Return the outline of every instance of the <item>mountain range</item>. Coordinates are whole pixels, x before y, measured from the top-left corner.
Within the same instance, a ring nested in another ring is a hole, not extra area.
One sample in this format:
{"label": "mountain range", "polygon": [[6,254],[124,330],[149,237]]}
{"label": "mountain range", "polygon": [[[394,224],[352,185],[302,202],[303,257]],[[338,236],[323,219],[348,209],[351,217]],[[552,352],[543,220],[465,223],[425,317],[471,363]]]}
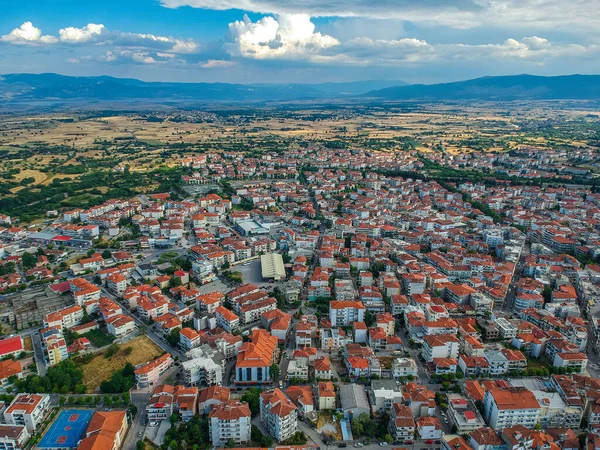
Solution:
{"label": "mountain range", "polygon": [[491,101],[584,99],[589,100],[600,100],[600,75],[571,75],[551,77],[524,75],[485,77],[464,81],[426,85],[422,84],[409,85],[403,81],[377,80],[350,82],[310,84],[254,84],[147,82],[135,79],[104,76],[90,77],[75,77],[48,73],[44,74],[12,74],[0,75],[0,100],[9,103],[49,101],[66,103],[74,101],[144,101],[157,103],[198,102],[226,101],[231,102],[283,102],[307,100],[326,100],[339,99],[357,102],[379,102],[401,100],[434,101],[473,100]]}
{"label": "mountain range", "polygon": [[210,101],[286,101],[308,99],[323,99],[359,95],[374,89],[381,89],[392,86],[407,85],[402,81],[377,80],[342,83],[302,84],[259,84],[251,85],[220,83],[196,83],[150,82],[127,78],[116,78],[107,76],[89,77],[76,77],[47,73],[45,74],[8,74],[0,76],[0,99],[7,101],[56,100],[127,100]]}

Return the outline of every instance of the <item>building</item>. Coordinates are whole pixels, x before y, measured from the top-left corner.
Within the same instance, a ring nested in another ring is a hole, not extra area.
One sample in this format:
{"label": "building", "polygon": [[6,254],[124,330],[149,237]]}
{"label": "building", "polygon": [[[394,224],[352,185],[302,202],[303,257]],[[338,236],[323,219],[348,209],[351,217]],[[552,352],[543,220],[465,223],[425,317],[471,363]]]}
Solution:
{"label": "building", "polygon": [[395,403],[392,405],[388,428],[391,435],[397,440],[410,440],[414,439],[416,426],[414,417],[410,407],[406,406],[401,403]]}
{"label": "building", "polygon": [[395,379],[399,379],[411,377],[416,377],[418,373],[418,369],[417,364],[415,360],[411,358],[395,358],[392,363],[391,376]]}
{"label": "building", "polygon": [[254,330],[250,338],[250,342],[244,342],[239,349],[237,357],[235,369],[236,375],[236,384],[252,384],[271,383],[272,381],[270,370],[271,365],[276,361],[278,350],[278,340],[265,330]]}
{"label": "building", "polygon": [[138,389],[152,386],[156,384],[161,376],[170,368],[173,363],[173,360],[168,352],[152,361],[142,365],[135,369],[134,374],[135,372],[136,381]]}
{"label": "building", "polygon": [[16,356],[23,352],[24,348],[23,341],[20,335],[15,336],[0,340],[0,359],[11,356]]}
{"label": "building", "polygon": [[336,409],[336,395],[334,386],[332,382],[318,382],[318,406],[320,411],[327,410],[332,410]]}
{"label": "building", "polygon": [[204,346],[194,348],[186,353],[187,360],[182,362],[181,366],[183,378],[188,385],[195,386],[200,384],[204,384],[209,386],[222,384],[223,380],[223,366],[221,363],[225,357],[220,353],[215,351],[205,344]]}
{"label": "building", "polygon": [[532,392],[525,388],[519,387],[504,388],[506,389],[494,388],[486,391],[484,398],[484,417],[489,426],[495,430],[499,430],[519,424],[531,429],[539,422],[540,416],[540,405]]}
{"label": "building", "polygon": [[371,383],[370,396],[371,394],[371,405],[374,413],[378,414],[382,414],[390,411],[393,403],[401,402],[403,399],[403,394],[398,384],[393,380],[373,380]]}
{"label": "building", "polygon": [[83,308],[77,305],[72,306],[47,315],[44,318],[43,324],[45,328],[52,327],[58,327],[61,331],[63,328],[70,329],[79,324],[83,317],[84,313]]}
{"label": "building", "polygon": [[261,271],[263,279],[273,279],[277,281],[284,279],[286,277],[286,273],[283,261],[282,255],[277,253],[267,253],[260,256],[261,264]]}
{"label": "building", "polygon": [[167,385],[160,385],[155,388],[151,397],[146,407],[146,412],[148,421],[155,421],[168,420],[173,413],[177,413],[183,421],[189,421],[196,413],[198,393],[198,389],[194,387],[177,386]]}
{"label": "building", "polygon": [[0,385],[3,385],[7,383],[10,377],[23,378],[23,369],[20,361],[9,359],[4,360],[0,360]]}
{"label": "building", "polygon": [[250,441],[251,433],[251,414],[250,409],[247,403],[234,400],[229,400],[222,403],[212,405],[209,414],[209,432],[211,440],[214,446],[223,447],[230,439],[238,445],[244,444]]}
{"label": "building", "polygon": [[344,418],[351,420],[354,418],[358,418],[362,413],[370,414],[370,408],[366,392],[362,385],[352,383],[354,384],[344,384],[339,388],[339,392],[342,411]]}
{"label": "building", "polygon": [[7,425],[25,426],[30,434],[34,433],[44,418],[50,406],[50,395],[44,394],[18,394],[4,412],[4,420]]}
{"label": "building", "polygon": [[447,408],[448,419],[451,426],[456,426],[457,432],[460,434],[465,434],[485,426],[486,425],[474,402],[459,395],[449,395],[448,396],[448,410]]}
{"label": "building", "polygon": [[330,320],[333,327],[344,326],[348,326],[355,322],[364,322],[364,316],[366,309],[362,301],[331,301],[329,305],[330,307]]}
{"label": "building", "polygon": [[260,416],[261,422],[267,431],[273,438],[279,442],[287,440],[296,432],[297,424],[297,409],[293,402],[279,388],[261,393],[260,397]]}
{"label": "building", "polygon": [[18,450],[24,448],[26,443],[30,437],[30,434],[25,426],[0,425],[0,450]]}
{"label": "building", "polygon": [[84,437],[79,444],[78,450],[116,450],[120,449],[124,441],[128,426],[127,416],[126,411],[99,411],[95,412],[88,426]]}
{"label": "building", "polygon": [[213,406],[214,405],[226,402],[230,399],[230,389],[226,387],[216,386],[212,386],[200,390],[198,400],[198,409],[200,414],[208,414]]}
{"label": "building", "polygon": [[422,355],[425,361],[429,363],[438,358],[449,358],[456,359],[458,355],[460,339],[454,334],[442,334],[440,335],[426,335],[423,339]]}
{"label": "building", "polygon": [[107,319],[106,318],[107,331],[112,335],[118,338],[128,334],[132,332],[137,329],[134,319],[130,317],[123,314],[118,314]]}

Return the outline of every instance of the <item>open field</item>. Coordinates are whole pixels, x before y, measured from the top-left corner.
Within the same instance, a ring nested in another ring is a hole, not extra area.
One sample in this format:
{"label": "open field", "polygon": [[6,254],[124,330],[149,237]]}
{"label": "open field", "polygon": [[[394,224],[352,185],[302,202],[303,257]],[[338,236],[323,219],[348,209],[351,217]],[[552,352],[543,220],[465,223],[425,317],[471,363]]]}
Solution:
{"label": "open field", "polygon": [[[128,362],[135,366],[150,361],[164,352],[157,346],[146,336],[140,336],[124,344],[119,346],[119,352],[109,358],[105,358],[103,354],[96,357],[89,363],[82,366],[84,375],[83,382],[86,386],[88,392],[94,392],[100,385],[104,381],[109,379],[114,372],[122,368]],[[133,349],[130,355],[124,355],[123,350],[129,347]]]}

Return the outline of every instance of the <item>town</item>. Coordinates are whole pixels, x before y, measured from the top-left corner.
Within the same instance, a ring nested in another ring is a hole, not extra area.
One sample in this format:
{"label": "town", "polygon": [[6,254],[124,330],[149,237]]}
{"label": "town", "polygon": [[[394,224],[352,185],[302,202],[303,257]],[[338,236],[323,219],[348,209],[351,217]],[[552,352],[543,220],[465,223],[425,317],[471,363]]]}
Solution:
{"label": "town", "polygon": [[[88,207],[56,207],[55,199],[36,221],[28,207],[0,209],[0,449],[36,448],[125,449],[273,448],[308,449],[388,447],[411,450],[600,450],[600,194],[596,189],[597,149],[558,151],[524,145],[509,152],[378,150],[309,144],[284,151],[206,151],[172,155],[176,177],[134,196],[117,196]],[[135,174],[134,168],[117,165],[114,174]],[[30,204],[43,209],[44,199]]]}

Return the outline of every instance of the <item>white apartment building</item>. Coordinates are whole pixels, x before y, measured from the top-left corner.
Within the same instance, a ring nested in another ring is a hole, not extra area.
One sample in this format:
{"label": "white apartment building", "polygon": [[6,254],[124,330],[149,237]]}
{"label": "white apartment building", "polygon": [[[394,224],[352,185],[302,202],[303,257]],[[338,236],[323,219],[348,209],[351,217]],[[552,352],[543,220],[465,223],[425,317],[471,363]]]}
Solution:
{"label": "white apartment building", "polygon": [[330,320],[333,327],[344,326],[348,326],[355,322],[364,322],[364,316],[366,309],[364,305],[361,301],[330,301]]}
{"label": "white apartment building", "polygon": [[238,445],[244,444],[250,441],[251,433],[251,413],[247,403],[234,400],[230,400],[223,403],[212,405],[209,415],[209,433],[211,437],[211,441],[215,447],[224,447],[229,440],[233,440]]}
{"label": "white apartment building", "polygon": [[287,440],[296,432],[297,426],[297,409],[293,402],[288,398],[284,392],[277,388],[273,390],[261,393],[260,406],[260,418],[263,425],[271,436],[279,442]]}
{"label": "white apartment building", "polygon": [[486,391],[484,398],[484,417],[489,426],[497,431],[505,428],[512,427],[518,424],[530,429],[533,429],[540,419],[540,405],[532,392],[525,388],[521,387],[512,387],[504,389],[493,389]]}

